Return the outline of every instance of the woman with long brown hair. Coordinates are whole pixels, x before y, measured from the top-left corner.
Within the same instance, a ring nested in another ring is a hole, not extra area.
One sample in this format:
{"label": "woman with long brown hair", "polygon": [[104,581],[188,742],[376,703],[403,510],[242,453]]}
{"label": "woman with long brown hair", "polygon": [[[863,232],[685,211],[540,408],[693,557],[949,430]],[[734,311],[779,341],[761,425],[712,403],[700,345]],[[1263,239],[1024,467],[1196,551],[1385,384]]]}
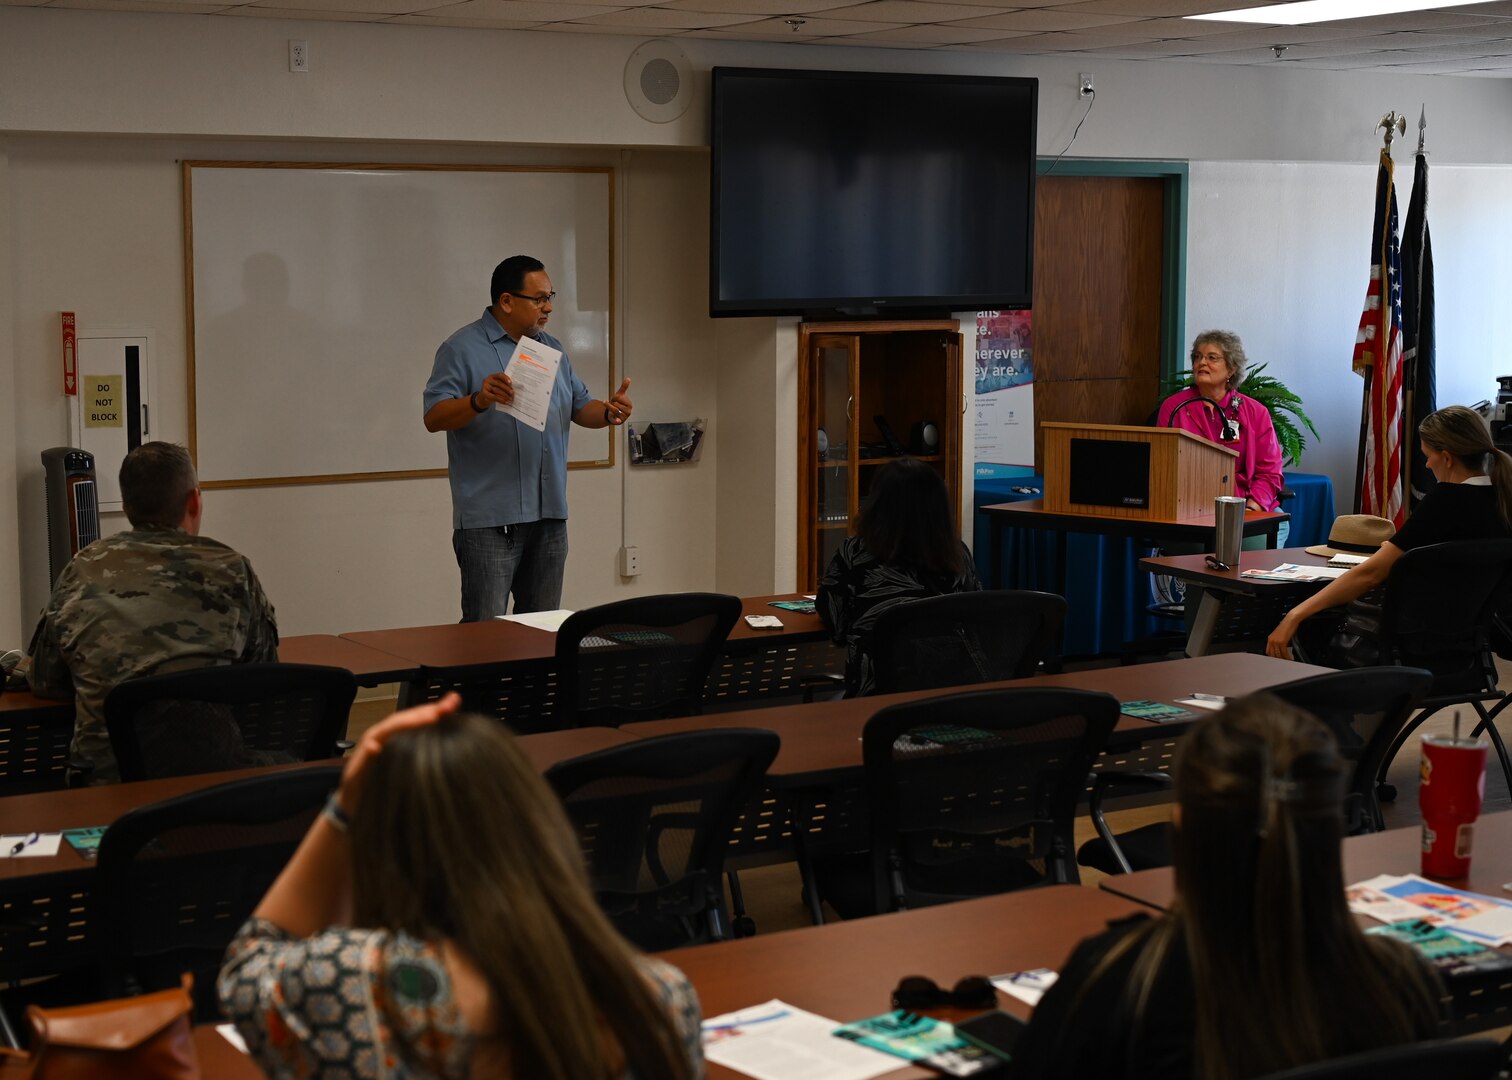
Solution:
{"label": "woman with long brown hair", "polygon": [[1173,845],[1176,897],[1166,918],[1125,922],[1078,946],[1038,1008],[1015,1056],[1018,1078],[1189,1078],[1221,1080],[1256,1076],[1355,1052],[1432,1037],[1441,1011],[1438,981],[1407,945],[1362,933],[1346,905],[1341,856],[1346,769],[1329,730],[1314,717],[1263,693],[1237,702],[1198,725],[1183,741],[1175,766],[1178,805]]}
{"label": "woman with long brown hair", "polygon": [[1437,483],[1399,530],[1362,564],[1352,568],[1289,611],[1268,637],[1267,654],[1291,659],[1291,644],[1304,620],[1323,611],[1349,603],[1385,582],[1397,560],[1412,548],[1459,540],[1497,539],[1512,536],[1512,457],[1495,446],[1483,418],[1471,409],[1456,404],[1434,412],[1422,421],[1419,431],[1422,452]]}
{"label": "woman with long brown hair", "polygon": [[910,458],[899,458],[878,469],[857,519],[856,534],[843,541],[819,584],[816,608],[835,642],[848,649],[845,683],[847,697],[871,693],[875,679],[865,644],[882,613],[908,600],[981,589],[968,551],[962,542],[945,484],[932,465]]}
{"label": "woman with long brown hair", "polygon": [[339,788],[231,947],[220,980],[221,1003],[270,1077],[388,1077],[685,1080],[703,1075],[697,996],[677,969],[633,952],[603,916],[590,892],[577,840],[556,797],[497,720],[456,712],[460,699],[453,693],[437,703],[397,713],[368,731],[349,758]]}

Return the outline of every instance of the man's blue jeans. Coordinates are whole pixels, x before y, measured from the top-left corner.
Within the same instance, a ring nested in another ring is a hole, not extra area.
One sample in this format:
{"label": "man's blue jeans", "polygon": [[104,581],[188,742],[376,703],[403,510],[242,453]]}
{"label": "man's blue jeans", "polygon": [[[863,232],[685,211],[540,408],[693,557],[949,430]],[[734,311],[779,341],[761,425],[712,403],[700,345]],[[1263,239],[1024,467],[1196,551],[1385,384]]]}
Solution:
{"label": "man's blue jeans", "polygon": [[551,610],[559,608],[568,546],[566,520],[549,519],[515,525],[453,530],[453,544],[461,575],[462,622],[483,621],[506,613],[508,598],[513,592],[515,613]]}

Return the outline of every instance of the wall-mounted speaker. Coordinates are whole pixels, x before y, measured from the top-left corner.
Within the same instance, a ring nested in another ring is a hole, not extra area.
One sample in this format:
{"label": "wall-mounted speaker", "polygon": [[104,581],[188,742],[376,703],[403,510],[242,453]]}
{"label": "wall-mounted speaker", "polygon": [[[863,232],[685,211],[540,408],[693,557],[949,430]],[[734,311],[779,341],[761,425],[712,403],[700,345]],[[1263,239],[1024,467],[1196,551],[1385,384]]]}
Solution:
{"label": "wall-mounted speaker", "polygon": [[691,103],[692,95],[691,67],[682,50],[670,41],[658,40],[645,43],[635,50],[627,62],[624,73],[624,88],[629,103],[640,116],[655,123],[666,123],[677,119],[685,113]]}

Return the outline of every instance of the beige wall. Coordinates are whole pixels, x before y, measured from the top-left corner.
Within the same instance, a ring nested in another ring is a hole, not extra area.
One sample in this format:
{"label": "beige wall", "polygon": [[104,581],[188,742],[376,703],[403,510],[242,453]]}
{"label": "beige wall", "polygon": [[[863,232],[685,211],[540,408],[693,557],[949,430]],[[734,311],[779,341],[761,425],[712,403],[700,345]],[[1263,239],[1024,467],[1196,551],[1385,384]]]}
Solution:
{"label": "beige wall", "polygon": [[[789,588],[794,578],[795,334],[791,320],[707,320],[707,72],[715,63],[1029,74],[1041,78],[1040,152],[1059,154],[1084,109],[1074,90],[1077,70],[1095,71],[1100,95],[1072,155],[1254,162],[1253,169],[1193,169],[1193,199],[1230,195],[1289,162],[1371,162],[1378,143],[1371,128],[1386,108],[1429,110],[1435,166],[1488,163],[1493,180],[1460,185],[1457,221],[1499,215],[1512,151],[1512,81],[1001,55],[744,44],[681,38],[699,83],[690,112],[667,126],[642,121],[623,98],[622,67],[641,38],[0,7],[0,507],[0,547],[0,647],[21,643],[47,590],[39,449],[67,441],[66,413],[57,388],[57,312],[73,309],[88,326],[148,327],[155,332],[159,435],[182,439],[187,425],[179,161],[182,157],[326,160],[591,162],[619,165],[623,198],[620,357],[642,419],[708,418],[711,427],[702,462],[688,468],[576,470],[570,480],[572,551],[565,604],[573,607],[631,592],[717,588],[748,594]],[[451,620],[457,612],[444,480],[211,493],[206,529],[250,554],[291,634]],[[1361,296],[1369,223],[1333,221],[1326,235],[1282,236],[1292,252],[1280,265],[1236,269],[1223,250],[1193,250],[1204,311],[1237,306],[1253,293],[1253,273],[1271,274],[1277,297],[1306,296],[1337,267],[1332,253],[1357,242]],[[1354,312],[1273,311],[1275,373],[1287,376],[1292,344],[1352,331]],[[1212,232],[1227,244],[1275,244],[1278,225],[1256,215],[1228,216]],[[1484,311],[1498,309],[1512,274],[1503,265],[1483,285],[1467,270],[1461,276]],[[644,575],[623,581],[614,570],[621,539],[642,548]],[[1512,351],[1505,329],[1495,329],[1473,363],[1488,368]],[[311,73],[286,72],[287,38],[310,42]],[[1466,227],[1463,251],[1449,254],[1467,269],[1492,259]],[[1317,393],[1357,394],[1345,373]],[[429,357],[417,358],[416,400]]]}

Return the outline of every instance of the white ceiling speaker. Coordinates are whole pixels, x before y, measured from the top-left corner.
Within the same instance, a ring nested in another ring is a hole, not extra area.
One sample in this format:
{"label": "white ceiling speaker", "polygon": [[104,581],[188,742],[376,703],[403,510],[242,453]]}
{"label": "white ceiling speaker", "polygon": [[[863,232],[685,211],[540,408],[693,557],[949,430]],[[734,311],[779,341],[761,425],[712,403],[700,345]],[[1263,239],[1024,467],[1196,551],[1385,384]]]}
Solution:
{"label": "white ceiling speaker", "polygon": [[670,41],[658,40],[642,44],[630,56],[624,71],[624,87],[629,104],[644,119],[657,123],[668,123],[681,117],[691,104],[692,90],[691,68],[683,51]]}

